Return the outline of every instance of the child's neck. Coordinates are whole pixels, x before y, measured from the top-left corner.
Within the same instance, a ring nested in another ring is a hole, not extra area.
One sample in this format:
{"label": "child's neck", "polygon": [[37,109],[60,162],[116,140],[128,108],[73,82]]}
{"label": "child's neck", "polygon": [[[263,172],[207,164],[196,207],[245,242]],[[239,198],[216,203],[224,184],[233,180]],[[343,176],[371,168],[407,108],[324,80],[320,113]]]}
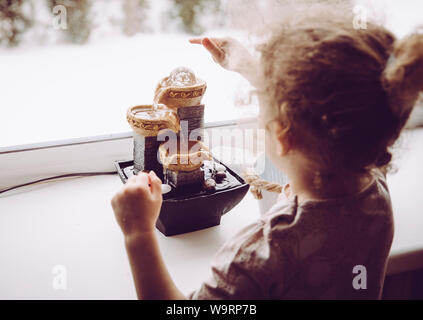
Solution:
{"label": "child's neck", "polygon": [[298,196],[298,200],[301,202],[308,200],[323,200],[341,198],[347,197],[358,193],[367,187],[371,182],[371,177],[367,176],[341,177],[331,177],[331,179],[327,181],[323,180],[317,184],[314,180],[309,178],[303,179],[291,179],[290,185],[292,193]]}
{"label": "child's neck", "polygon": [[310,169],[310,166],[304,166],[303,161],[294,161],[283,170],[288,177],[290,182],[290,188],[291,194],[296,195],[301,203],[302,202],[308,200],[320,200],[341,198],[350,196],[358,193],[367,187],[372,181],[370,174],[344,173],[340,174],[334,173],[330,175],[322,175],[318,169]]}

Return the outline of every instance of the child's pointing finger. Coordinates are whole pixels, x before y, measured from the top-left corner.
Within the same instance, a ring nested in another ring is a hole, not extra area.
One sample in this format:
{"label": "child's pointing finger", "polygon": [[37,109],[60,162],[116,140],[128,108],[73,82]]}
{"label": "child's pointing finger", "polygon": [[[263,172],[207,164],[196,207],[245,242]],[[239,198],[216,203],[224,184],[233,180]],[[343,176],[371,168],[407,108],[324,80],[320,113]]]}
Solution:
{"label": "child's pointing finger", "polygon": [[202,44],[202,38],[192,38],[194,39],[189,39],[189,42],[193,44]]}
{"label": "child's pointing finger", "polygon": [[225,56],[225,52],[220,48],[211,40],[208,38],[204,38],[202,41],[203,46],[210,52],[215,60],[219,63],[223,61]]}

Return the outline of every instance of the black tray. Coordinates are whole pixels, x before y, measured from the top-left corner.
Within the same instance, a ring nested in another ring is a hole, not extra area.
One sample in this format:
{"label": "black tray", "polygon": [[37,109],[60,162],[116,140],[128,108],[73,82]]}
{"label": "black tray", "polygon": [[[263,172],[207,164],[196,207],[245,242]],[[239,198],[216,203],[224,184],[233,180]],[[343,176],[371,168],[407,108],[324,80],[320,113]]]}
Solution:
{"label": "black tray", "polygon": [[[163,202],[161,210],[156,226],[164,235],[169,236],[190,232],[218,225],[220,224],[221,216],[229,211],[239,203],[244,197],[248,191],[249,187],[241,177],[227,166],[221,162],[215,159],[215,162],[225,166],[227,174],[227,178],[221,184],[217,184],[215,191],[204,191],[198,186],[191,186],[183,188],[174,189],[169,193],[163,195]],[[116,161],[115,166],[120,178],[124,184],[133,173],[133,160],[128,161]],[[206,167],[205,172],[206,178],[209,173]]]}

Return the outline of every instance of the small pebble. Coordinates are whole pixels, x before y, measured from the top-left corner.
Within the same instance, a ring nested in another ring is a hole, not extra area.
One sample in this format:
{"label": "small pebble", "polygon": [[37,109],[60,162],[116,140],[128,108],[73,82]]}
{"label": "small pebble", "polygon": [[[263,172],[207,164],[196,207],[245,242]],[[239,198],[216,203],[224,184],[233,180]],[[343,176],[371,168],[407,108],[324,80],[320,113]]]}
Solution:
{"label": "small pebble", "polygon": [[171,189],[172,189],[170,185],[166,184],[162,184],[161,187],[162,194],[165,194],[171,191]]}
{"label": "small pebble", "polygon": [[224,165],[217,163],[215,163],[215,167],[216,171],[221,172],[226,172],[226,167]]}
{"label": "small pebble", "polygon": [[209,191],[214,191],[216,187],[216,181],[214,179],[210,178],[209,178],[204,181],[203,186],[204,190]]}
{"label": "small pebble", "polygon": [[215,175],[216,181],[219,183],[225,179],[226,177],[226,173],[222,171],[217,171]]}

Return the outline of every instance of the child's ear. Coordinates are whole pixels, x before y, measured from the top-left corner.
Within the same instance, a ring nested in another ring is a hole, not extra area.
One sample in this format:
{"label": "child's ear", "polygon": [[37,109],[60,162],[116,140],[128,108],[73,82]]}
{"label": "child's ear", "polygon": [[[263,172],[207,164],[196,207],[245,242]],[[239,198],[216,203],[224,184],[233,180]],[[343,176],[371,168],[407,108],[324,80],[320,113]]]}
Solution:
{"label": "child's ear", "polygon": [[291,146],[288,135],[289,128],[282,126],[282,124],[278,121],[274,121],[272,127],[273,131],[272,133],[276,139],[277,144],[276,148],[277,147],[276,151],[279,156],[283,156],[287,154],[291,149]]}

